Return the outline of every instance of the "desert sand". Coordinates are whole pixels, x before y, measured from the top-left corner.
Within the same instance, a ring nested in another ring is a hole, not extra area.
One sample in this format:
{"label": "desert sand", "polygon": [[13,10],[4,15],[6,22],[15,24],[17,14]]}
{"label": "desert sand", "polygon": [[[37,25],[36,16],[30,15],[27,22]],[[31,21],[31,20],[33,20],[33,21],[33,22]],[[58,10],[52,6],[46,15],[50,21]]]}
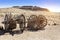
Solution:
{"label": "desert sand", "polygon": [[[8,9],[1,9],[0,15],[2,15],[0,18],[0,26],[3,26],[4,27],[2,23],[1,22],[3,21],[4,17],[5,14],[10,12],[14,15],[18,15],[23,14],[27,17],[28,17],[33,14],[34,15],[43,15],[47,18],[47,22],[48,22],[44,30],[32,31],[25,30],[24,32],[20,34],[20,33],[13,34],[15,35],[13,37],[11,34],[7,33],[0,35],[0,40],[60,40],[60,14],[58,13],[50,12],[36,11],[32,11],[19,9],[14,10],[14,7],[12,11],[12,9],[9,9],[11,11],[7,11]],[[17,30],[19,30],[19,27],[17,27]],[[56,23],[56,25],[53,24]],[[2,10],[3,10],[3,11],[2,12]]]}

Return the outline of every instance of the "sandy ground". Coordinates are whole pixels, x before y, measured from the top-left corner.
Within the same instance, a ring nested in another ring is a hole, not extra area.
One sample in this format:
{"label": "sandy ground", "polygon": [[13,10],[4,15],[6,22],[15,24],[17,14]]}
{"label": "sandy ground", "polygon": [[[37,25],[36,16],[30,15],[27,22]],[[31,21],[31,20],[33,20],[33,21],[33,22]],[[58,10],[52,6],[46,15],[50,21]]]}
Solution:
{"label": "sandy ground", "polygon": [[13,36],[8,33],[3,34],[5,35],[0,35],[0,40],[60,40],[60,25],[52,26],[48,26],[48,24],[45,28],[45,30],[33,31],[34,32],[30,31],[25,31],[21,34],[14,34],[14,36]]}
{"label": "sandy ground", "polygon": [[[7,33],[0,35],[0,40],[60,40],[60,21],[56,19],[58,21],[55,21],[59,24],[57,25],[51,25],[54,24],[51,22],[52,24],[50,25],[47,25],[45,28],[45,30],[31,31],[26,30],[28,31],[25,30],[23,33],[18,34],[20,33],[15,33],[13,37],[11,34]],[[0,26],[4,25],[2,24],[1,23],[3,20],[3,18],[4,17],[0,18]],[[48,20],[50,21],[52,20]],[[18,29],[17,28],[17,30],[18,30]]]}

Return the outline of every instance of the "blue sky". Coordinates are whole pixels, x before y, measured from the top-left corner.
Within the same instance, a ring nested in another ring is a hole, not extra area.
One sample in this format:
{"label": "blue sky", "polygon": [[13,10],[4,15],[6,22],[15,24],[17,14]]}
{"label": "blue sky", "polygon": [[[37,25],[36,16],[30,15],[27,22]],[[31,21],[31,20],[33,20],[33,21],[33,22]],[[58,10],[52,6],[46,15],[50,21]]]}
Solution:
{"label": "blue sky", "polygon": [[39,6],[45,8],[47,8],[51,11],[56,12],[60,12],[60,0],[0,0],[0,8],[8,7],[15,6],[21,6],[26,5],[30,6],[28,5],[35,6]]}

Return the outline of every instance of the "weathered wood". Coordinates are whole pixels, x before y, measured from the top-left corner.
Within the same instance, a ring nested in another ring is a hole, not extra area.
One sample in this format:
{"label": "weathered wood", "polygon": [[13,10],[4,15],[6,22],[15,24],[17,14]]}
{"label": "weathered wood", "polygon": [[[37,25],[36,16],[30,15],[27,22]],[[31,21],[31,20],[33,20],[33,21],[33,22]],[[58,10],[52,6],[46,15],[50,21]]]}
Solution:
{"label": "weathered wood", "polygon": [[29,17],[28,24],[28,28],[31,29],[39,29],[44,28],[47,24],[47,20],[45,16],[41,15],[37,16],[36,15],[32,15]]}
{"label": "weathered wood", "polygon": [[32,30],[32,29],[36,29],[37,25],[36,26],[37,16],[35,15],[31,15],[28,20],[28,26],[27,27]]}
{"label": "weathered wood", "polygon": [[42,28],[44,28],[47,24],[47,20],[45,16],[41,15],[40,14],[37,18],[37,24],[39,29]]}
{"label": "weathered wood", "polygon": [[22,13],[21,15],[19,15],[17,19],[16,19],[19,25],[20,29],[20,30],[24,30],[25,28],[25,17]]}
{"label": "weathered wood", "polygon": [[5,28],[6,32],[7,30],[11,30],[16,28],[16,22],[17,21],[13,20],[11,12],[10,14],[6,14],[4,19],[4,23],[3,21]]}

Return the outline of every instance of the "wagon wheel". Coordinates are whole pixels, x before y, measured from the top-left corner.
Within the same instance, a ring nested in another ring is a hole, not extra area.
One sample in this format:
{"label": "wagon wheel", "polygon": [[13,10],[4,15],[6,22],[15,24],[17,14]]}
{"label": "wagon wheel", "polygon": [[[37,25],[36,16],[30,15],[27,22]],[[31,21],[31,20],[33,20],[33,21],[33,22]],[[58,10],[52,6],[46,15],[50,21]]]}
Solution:
{"label": "wagon wheel", "polygon": [[20,30],[24,30],[25,26],[25,17],[22,13],[18,18],[17,21],[19,25],[20,29]]}
{"label": "wagon wheel", "polygon": [[37,25],[36,26],[37,16],[35,15],[31,15],[28,20],[28,27],[27,25],[28,29],[32,30],[36,29]]}
{"label": "wagon wheel", "polygon": [[10,14],[11,15],[7,14],[6,13],[4,20],[5,31],[8,31],[13,29],[16,28],[16,21],[12,19],[12,15]]}
{"label": "wagon wheel", "polygon": [[41,15],[40,15],[36,18],[38,19],[37,22],[38,27],[37,28],[39,29],[44,28],[47,24],[47,20],[45,16]]}

